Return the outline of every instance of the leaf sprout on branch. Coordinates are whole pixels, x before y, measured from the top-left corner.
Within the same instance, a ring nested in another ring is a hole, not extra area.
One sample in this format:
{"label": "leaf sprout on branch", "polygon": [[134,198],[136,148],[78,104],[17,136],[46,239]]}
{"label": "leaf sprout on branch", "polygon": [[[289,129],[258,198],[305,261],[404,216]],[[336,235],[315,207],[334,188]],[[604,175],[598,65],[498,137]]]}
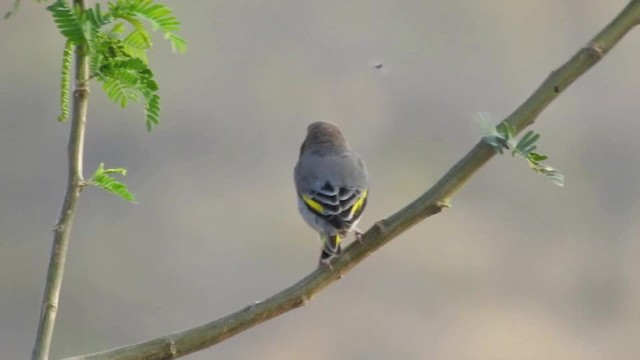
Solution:
{"label": "leaf sprout on branch", "polygon": [[541,162],[549,157],[535,151],[537,148],[536,142],[540,139],[540,134],[530,130],[523,135],[518,141],[515,137],[516,132],[514,127],[505,121],[496,126],[491,125],[491,117],[489,113],[480,112],[475,115],[476,120],[480,123],[485,133],[483,137],[484,142],[493,147],[496,152],[503,154],[505,150],[510,150],[513,157],[517,155],[526,160],[530,168],[537,173],[543,175],[550,181],[556,185],[564,187],[564,175],[554,168]]}

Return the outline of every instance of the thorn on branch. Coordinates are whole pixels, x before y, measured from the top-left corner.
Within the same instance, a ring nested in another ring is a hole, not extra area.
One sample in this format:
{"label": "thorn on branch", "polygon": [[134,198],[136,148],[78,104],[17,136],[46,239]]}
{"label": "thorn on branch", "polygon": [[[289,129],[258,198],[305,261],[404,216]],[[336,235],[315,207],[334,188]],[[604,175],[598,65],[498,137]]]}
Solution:
{"label": "thorn on branch", "polygon": [[429,206],[426,210],[425,212],[426,216],[431,216],[440,213],[444,208],[448,208],[452,206],[446,201],[441,201]]}
{"label": "thorn on branch", "polygon": [[254,301],[250,306],[249,304],[249,308],[253,310],[263,301]]}
{"label": "thorn on branch", "polygon": [[378,220],[373,226],[373,228],[377,229],[380,234],[385,234],[388,232],[388,228],[385,223],[385,220]]}
{"label": "thorn on branch", "polygon": [[64,224],[59,223],[57,224],[56,224],[52,230],[54,233],[61,232],[64,230]]}
{"label": "thorn on branch", "polygon": [[598,44],[594,42],[590,42],[584,49],[589,57],[595,59],[596,59],[596,61],[600,60],[605,54],[605,50]]}
{"label": "thorn on branch", "polygon": [[169,338],[168,341],[169,353],[172,357],[173,358],[177,357],[178,353],[177,347],[173,338]]}
{"label": "thorn on branch", "polygon": [[310,302],[311,298],[308,294],[302,294],[292,299],[288,302],[288,308],[292,309],[299,308],[305,306]]}
{"label": "thorn on branch", "polygon": [[436,203],[436,207],[437,205],[440,209],[441,210],[445,208],[450,208],[451,206],[450,202],[448,201],[440,201]]}

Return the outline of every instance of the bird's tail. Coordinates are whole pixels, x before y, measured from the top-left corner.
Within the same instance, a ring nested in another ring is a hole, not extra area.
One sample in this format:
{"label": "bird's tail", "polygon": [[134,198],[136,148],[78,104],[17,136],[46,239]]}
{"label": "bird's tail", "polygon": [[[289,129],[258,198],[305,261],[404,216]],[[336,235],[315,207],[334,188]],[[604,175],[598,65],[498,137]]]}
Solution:
{"label": "bird's tail", "polygon": [[333,235],[323,236],[323,247],[322,252],[320,258],[320,262],[324,263],[330,260],[335,257],[339,256],[342,252],[341,243],[341,239],[340,235]]}

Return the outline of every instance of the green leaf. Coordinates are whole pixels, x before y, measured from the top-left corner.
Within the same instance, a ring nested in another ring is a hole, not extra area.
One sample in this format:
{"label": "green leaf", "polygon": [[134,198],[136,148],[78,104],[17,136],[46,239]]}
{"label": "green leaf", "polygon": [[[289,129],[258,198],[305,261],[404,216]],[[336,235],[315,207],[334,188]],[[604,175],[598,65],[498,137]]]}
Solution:
{"label": "green leaf", "polygon": [[126,52],[133,57],[140,59],[147,64],[148,61],[146,53],[151,46],[151,40],[149,36],[143,32],[134,30],[122,40],[123,47]]}
{"label": "green leaf", "polygon": [[538,162],[546,160],[548,157],[548,156],[540,154],[534,152],[530,152],[528,155],[529,160],[536,162]]}
{"label": "green leaf", "polygon": [[115,174],[126,176],[126,169],[122,168],[115,168],[105,169],[103,163],[101,163],[98,168],[87,183],[91,185],[95,186],[120,197],[128,201],[135,203],[135,198],[129,191],[127,187],[124,183],[120,182],[110,175]]}
{"label": "green leaf", "polygon": [[528,131],[518,142],[512,154],[513,156],[517,152],[526,157],[530,153],[534,151],[538,147],[534,145],[540,137],[540,134],[536,133],[533,131]]}
{"label": "green leaf", "polygon": [[515,130],[513,128],[510,124],[503,122],[497,126],[493,126],[490,114],[485,112],[480,112],[474,115],[475,119],[479,122],[484,131],[483,141],[494,148],[496,152],[503,154],[505,149],[509,149],[513,147],[511,143],[513,136]]}
{"label": "green leaf", "polygon": [[62,60],[61,80],[60,91],[60,114],[57,121],[64,122],[69,118],[70,112],[70,102],[71,80],[72,75],[71,71],[73,50],[73,45],[68,39],[65,43]]}
{"label": "green leaf", "polygon": [[61,113],[59,118],[62,122],[69,117],[69,100],[70,96],[72,52],[74,46],[81,46],[81,50],[86,51],[90,59],[90,78],[98,80],[109,98],[121,107],[126,107],[131,100],[140,103],[144,106],[146,128],[150,130],[159,123],[160,107],[159,87],[148,64],[147,51],[152,47],[152,38],[144,22],[148,22],[153,30],[160,30],[164,32],[164,36],[171,44],[174,51],[182,52],[186,51],[186,41],[175,33],[180,30],[180,23],[169,8],[150,0],[116,0],[108,3],[108,11],[103,11],[99,4],[84,10],[77,6],[71,7],[69,1],[57,0],[48,7],[60,32],[67,40],[63,57],[61,89]]}
{"label": "green leaf", "polygon": [[557,170],[548,165],[540,163],[548,158],[548,156],[535,152],[538,146],[534,144],[540,139],[540,134],[533,131],[529,131],[522,136],[519,141],[515,142],[515,137],[516,129],[508,123],[504,122],[495,127],[491,126],[490,115],[487,113],[478,113],[473,115],[483,128],[484,132],[483,141],[494,148],[496,152],[503,154],[503,149],[512,149],[512,156],[518,155],[525,159],[532,170],[539,174],[543,175],[551,182],[559,186],[564,186],[564,176]]}
{"label": "green leaf", "polygon": [[62,35],[69,41],[75,45],[83,44],[86,40],[84,27],[80,19],[74,11],[68,6],[66,1],[62,0],[58,0],[46,9],[51,12],[57,26]]}
{"label": "green leaf", "polygon": [[123,108],[127,106],[129,99],[140,103],[140,98],[138,93],[135,88],[125,83],[120,79],[110,78],[112,79],[106,79],[103,83],[103,89],[108,97],[115,103],[119,105]]}
{"label": "green leaf", "polygon": [[511,124],[506,122],[502,122],[496,126],[496,130],[502,137],[508,141],[509,141],[515,137],[515,128]]}
{"label": "green leaf", "polygon": [[159,124],[159,114],[160,110],[159,101],[160,99],[158,95],[154,94],[149,100],[146,105],[145,110],[145,114],[147,131],[151,131],[153,126]]}
{"label": "green leaf", "polygon": [[549,181],[563,188],[564,184],[564,175],[557,170],[550,166],[543,164],[538,164],[533,167],[530,163],[531,168],[538,173],[544,175]]}
{"label": "green leaf", "polygon": [[[9,18],[17,13],[19,9],[20,3],[21,0],[14,0],[13,3],[11,10],[7,11],[4,16],[4,20],[9,19]],[[34,0],[39,3],[46,1],[47,0]]]}
{"label": "green leaf", "polygon": [[[151,24],[153,32],[159,29],[165,33],[165,38],[171,42],[173,51],[180,52],[186,51],[186,41],[175,33],[180,30],[181,26],[179,21],[170,9],[164,5],[155,3],[151,0],[118,0],[114,3],[109,3],[110,14],[116,18],[122,19],[130,23],[134,28],[134,32],[140,32],[134,36],[135,40],[144,40],[148,49],[152,46],[151,37],[138,19],[142,19],[147,21]],[[139,48],[141,44],[139,42],[130,44],[134,49]]]}
{"label": "green leaf", "polygon": [[116,23],[115,23],[111,30],[107,33],[111,36],[119,35],[124,34],[125,30],[126,30],[124,24],[120,22]]}
{"label": "green leaf", "polygon": [[112,18],[107,14],[101,11],[99,2],[95,4],[95,9],[86,9],[86,17],[91,23],[95,29],[99,29],[104,26],[112,22]]}
{"label": "green leaf", "polygon": [[130,23],[134,28],[131,34],[134,34],[134,38],[139,41],[143,42],[147,49],[152,47],[152,43],[151,36],[145,27],[144,27],[143,23],[136,18],[131,16],[123,16],[122,18]]}
{"label": "green leaf", "polygon": [[159,116],[160,110],[159,97],[157,93],[159,89],[158,85],[153,76],[153,72],[149,69],[147,64],[139,58],[124,58],[113,59],[103,65],[100,70],[99,77],[103,83],[103,88],[110,99],[124,108],[130,99],[144,104],[145,108],[145,117],[147,129],[150,131],[154,125],[159,124]]}
{"label": "green leaf", "polygon": [[10,18],[13,15],[19,10],[20,0],[14,0],[11,10],[7,11],[4,16],[4,18],[5,20]]}
{"label": "green leaf", "polygon": [[473,113],[473,118],[478,122],[483,131],[484,136],[485,135],[494,135],[495,133],[495,127],[493,124],[493,120],[491,114],[488,112],[478,112],[474,114]]}
{"label": "green leaf", "polygon": [[154,4],[152,0],[120,0],[119,3],[128,3],[128,9],[134,14],[141,18],[145,19],[151,23],[154,31],[160,29],[165,32],[176,31],[180,30],[180,23],[169,8],[161,4]]}
{"label": "green leaf", "polygon": [[186,40],[179,36],[174,33],[167,32],[164,37],[170,41],[172,46],[172,50],[175,52],[182,53],[186,52],[187,48],[186,45]]}

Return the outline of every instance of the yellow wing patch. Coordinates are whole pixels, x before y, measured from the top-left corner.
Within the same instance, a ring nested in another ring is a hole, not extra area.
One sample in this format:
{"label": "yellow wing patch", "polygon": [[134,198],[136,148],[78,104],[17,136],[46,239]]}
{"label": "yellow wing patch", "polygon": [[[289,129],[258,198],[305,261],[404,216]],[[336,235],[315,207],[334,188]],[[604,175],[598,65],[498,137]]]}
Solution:
{"label": "yellow wing patch", "polygon": [[[322,233],[321,238],[323,242],[323,243],[327,243],[331,242],[331,239],[333,237]],[[335,245],[336,247],[339,246],[342,240],[342,238],[340,235],[337,234],[332,236],[335,237]],[[333,245],[332,246],[333,248]]]}
{"label": "yellow wing patch", "polygon": [[322,214],[324,211],[324,207],[318,202],[314,200],[310,197],[306,195],[302,195],[302,198],[304,202],[314,210],[317,212]]}
{"label": "yellow wing patch", "polygon": [[361,196],[353,206],[350,212],[350,216],[351,218],[354,214],[359,212],[363,205],[366,198],[368,194],[368,190],[364,190],[363,194]]}

